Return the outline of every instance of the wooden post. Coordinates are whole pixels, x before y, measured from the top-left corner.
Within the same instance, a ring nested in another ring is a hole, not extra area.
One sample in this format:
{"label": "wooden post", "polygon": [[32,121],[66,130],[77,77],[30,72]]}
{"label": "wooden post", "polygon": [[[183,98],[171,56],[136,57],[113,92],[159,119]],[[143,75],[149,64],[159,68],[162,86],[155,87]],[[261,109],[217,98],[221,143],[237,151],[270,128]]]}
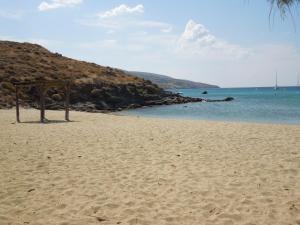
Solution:
{"label": "wooden post", "polygon": [[65,120],[68,121],[69,121],[69,112],[70,96],[70,83],[66,83],[68,84],[65,86],[65,97],[66,95],[65,104]]}
{"label": "wooden post", "polygon": [[40,96],[40,122],[43,123],[45,122],[45,100],[44,93],[45,89],[44,91],[44,86],[42,85],[41,84],[39,88]]}
{"label": "wooden post", "polygon": [[15,87],[16,101],[16,119],[18,123],[20,123],[20,119],[19,106],[19,89],[17,85]]}

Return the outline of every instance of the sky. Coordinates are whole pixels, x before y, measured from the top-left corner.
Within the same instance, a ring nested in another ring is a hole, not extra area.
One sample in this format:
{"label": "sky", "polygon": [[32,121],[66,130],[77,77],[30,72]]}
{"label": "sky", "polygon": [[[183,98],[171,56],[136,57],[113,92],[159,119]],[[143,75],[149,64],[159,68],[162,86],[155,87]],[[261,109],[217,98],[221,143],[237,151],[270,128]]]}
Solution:
{"label": "sky", "polygon": [[300,7],[291,9],[292,13],[283,20],[275,7],[270,15],[270,6],[268,0],[128,0],[0,0],[0,40],[37,43],[54,52],[58,52],[68,57],[93,62],[105,66],[109,66],[127,70],[149,72],[168,75],[177,78],[186,79],[218,85],[222,87],[274,86],[276,73],[278,73],[278,84],[282,86],[292,86],[297,84],[297,76],[300,72]]}

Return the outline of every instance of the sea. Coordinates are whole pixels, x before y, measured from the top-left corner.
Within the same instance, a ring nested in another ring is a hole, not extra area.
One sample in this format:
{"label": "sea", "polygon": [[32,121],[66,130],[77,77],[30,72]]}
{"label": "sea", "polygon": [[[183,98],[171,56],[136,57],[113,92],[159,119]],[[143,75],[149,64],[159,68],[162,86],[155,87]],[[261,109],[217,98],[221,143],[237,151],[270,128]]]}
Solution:
{"label": "sea", "polygon": [[[164,106],[147,107],[136,109],[123,111],[122,115],[129,115],[145,117],[165,118],[176,119],[203,120],[224,121],[247,122],[263,123],[282,124],[300,124],[300,87],[281,87],[276,90],[272,87],[258,87],[256,88],[226,88],[204,89],[184,89],[168,90],[177,93],[179,93],[184,96],[205,98],[208,99],[223,99],[227,97],[232,97],[235,99],[230,102],[203,102],[183,104]],[[201,93],[205,91],[209,93],[205,95]]]}

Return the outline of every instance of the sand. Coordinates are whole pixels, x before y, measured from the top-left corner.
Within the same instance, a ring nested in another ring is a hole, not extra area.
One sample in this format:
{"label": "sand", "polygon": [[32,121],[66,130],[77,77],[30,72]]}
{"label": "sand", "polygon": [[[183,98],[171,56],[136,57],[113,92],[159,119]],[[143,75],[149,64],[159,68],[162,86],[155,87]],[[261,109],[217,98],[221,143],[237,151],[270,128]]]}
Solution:
{"label": "sand", "polygon": [[59,121],[46,124],[38,124],[39,111],[21,109],[21,119],[27,123],[15,124],[15,115],[13,110],[0,110],[0,225],[31,224],[87,225],[94,224],[146,224],[157,225],[178,224],[182,225],[215,224],[271,225],[300,224],[300,126],[177,120],[141,118],[114,115],[71,112],[73,122],[65,123],[59,120],[65,116],[61,111],[46,111],[47,118]]}

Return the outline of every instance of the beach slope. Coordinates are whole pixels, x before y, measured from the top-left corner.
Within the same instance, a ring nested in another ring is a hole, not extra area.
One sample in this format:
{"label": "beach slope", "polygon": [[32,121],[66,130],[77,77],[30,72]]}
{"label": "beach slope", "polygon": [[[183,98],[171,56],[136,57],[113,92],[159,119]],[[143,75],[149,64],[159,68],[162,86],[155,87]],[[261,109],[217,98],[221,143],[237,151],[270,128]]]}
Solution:
{"label": "beach slope", "polygon": [[41,224],[77,225],[88,224],[150,224],[178,224],[182,225],[215,224],[265,224],[300,224],[300,126],[196,121],[156,119],[76,112],[71,112],[72,122],[66,123],[60,120],[64,115],[62,111],[47,111],[45,116],[53,122],[46,124],[38,124],[39,112],[35,110],[21,110],[23,123],[15,124],[15,114],[13,110],[0,110],[0,224],[8,225]]}

